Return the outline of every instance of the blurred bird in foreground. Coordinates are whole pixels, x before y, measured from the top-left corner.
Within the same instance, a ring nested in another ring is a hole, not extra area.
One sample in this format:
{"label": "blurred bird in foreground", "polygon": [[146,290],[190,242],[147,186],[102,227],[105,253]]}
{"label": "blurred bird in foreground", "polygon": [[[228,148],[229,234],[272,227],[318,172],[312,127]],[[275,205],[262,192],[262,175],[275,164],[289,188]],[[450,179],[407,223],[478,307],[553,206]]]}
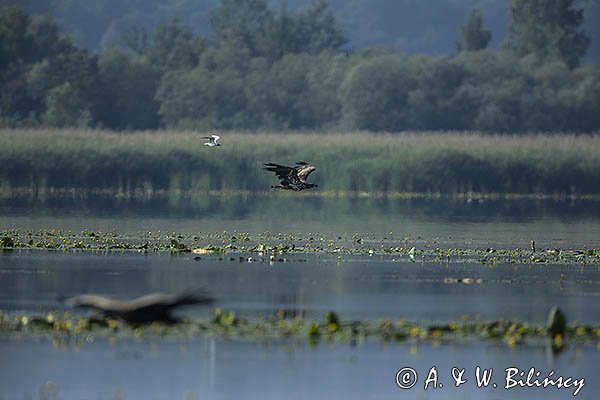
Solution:
{"label": "blurred bird in foreground", "polygon": [[174,324],[180,321],[170,313],[175,309],[182,306],[197,305],[208,305],[213,303],[215,299],[203,292],[199,291],[176,294],[153,293],[130,300],[119,300],[104,296],[93,294],[85,294],[69,298],[59,297],[59,301],[72,308],[89,308],[101,314],[106,317],[118,318],[132,325],[146,324],[154,322],[159,322],[169,324]]}

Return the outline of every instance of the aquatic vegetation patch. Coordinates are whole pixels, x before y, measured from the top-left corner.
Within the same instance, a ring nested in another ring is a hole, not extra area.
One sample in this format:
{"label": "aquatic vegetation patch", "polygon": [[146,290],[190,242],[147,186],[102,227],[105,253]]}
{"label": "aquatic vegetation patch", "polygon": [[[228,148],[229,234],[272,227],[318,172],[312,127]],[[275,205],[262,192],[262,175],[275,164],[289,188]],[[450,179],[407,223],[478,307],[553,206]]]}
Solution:
{"label": "aquatic vegetation patch", "polygon": [[2,236],[4,237],[0,237],[0,248],[13,248],[14,246],[14,240],[12,237],[8,236]]}
{"label": "aquatic vegetation patch", "polygon": [[237,340],[306,340],[313,345],[323,341],[330,343],[357,343],[372,339],[388,342],[425,341],[441,344],[457,341],[490,340],[500,342],[510,347],[526,343],[547,342],[556,352],[571,344],[600,343],[600,325],[567,324],[560,310],[554,309],[550,312],[548,322],[542,326],[521,321],[507,320],[484,321],[466,316],[459,321],[425,324],[402,320],[383,319],[378,321],[362,320],[343,320],[336,312],[329,312],[320,320],[305,319],[280,311],[274,314],[250,319],[238,316],[231,310],[216,309],[213,316],[205,319],[189,320],[173,325],[154,324],[135,326],[130,326],[116,319],[80,316],[69,313],[51,312],[40,315],[22,315],[0,310],[0,334],[15,337],[42,337],[51,336],[54,341],[81,344],[92,341],[96,338],[137,338],[141,339],[172,338],[216,337]]}
{"label": "aquatic vegetation patch", "polygon": [[125,234],[114,231],[99,231],[84,230],[77,232],[56,229],[36,230],[4,229],[0,234],[0,249],[5,251],[16,250],[87,251],[119,252],[124,251],[145,253],[149,252],[192,253],[197,261],[211,257],[222,261],[283,262],[291,255],[333,256],[339,262],[343,262],[345,256],[387,257],[392,261],[431,262],[442,263],[461,262],[478,263],[484,266],[495,266],[501,263],[548,265],[556,264],[600,265],[600,248],[555,248],[543,249],[521,248],[500,248],[442,247],[434,241],[391,234],[380,237],[373,234],[344,233],[340,234],[296,233],[265,233],[226,232],[187,234],[160,231]]}

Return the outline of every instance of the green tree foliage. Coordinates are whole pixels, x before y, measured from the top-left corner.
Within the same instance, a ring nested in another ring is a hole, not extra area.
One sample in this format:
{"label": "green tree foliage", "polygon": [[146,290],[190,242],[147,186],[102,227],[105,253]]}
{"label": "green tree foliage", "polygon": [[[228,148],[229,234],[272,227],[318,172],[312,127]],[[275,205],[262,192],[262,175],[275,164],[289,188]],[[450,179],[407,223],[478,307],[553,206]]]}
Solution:
{"label": "green tree foliage", "polygon": [[581,58],[585,53],[590,44],[590,40],[581,29],[584,17],[582,9],[575,7],[575,0],[511,0],[510,12],[511,18],[510,32],[507,45],[519,56],[534,54],[540,59],[557,58],[564,62],[572,68],[578,66]]}
{"label": "green tree foliage", "polygon": [[180,72],[175,71],[169,72],[164,76],[156,96],[160,104],[159,112],[166,126],[170,127],[207,129],[216,127],[225,128],[238,128],[243,127],[245,102],[243,79],[239,71],[234,68],[226,68],[222,70],[209,70],[203,67],[197,67],[196,69]]}
{"label": "green tree foliage", "polygon": [[102,94],[102,106],[100,119],[105,126],[115,129],[156,129],[159,125],[159,119],[158,112],[159,104],[154,97],[162,75],[161,67],[151,63],[147,56],[134,54],[115,49],[111,49],[102,53],[98,62],[99,70],[99,78],[103,89]]}
{"label": "green tree foliage", "polygon": [[154,35],[153,41],[146,50],[146,53],[153,64],[160,66],[166,69],[185,69],[195,67],[198,63],[199,58],[206,46],[205,39],[192,31],[191,27],[183,25],[176,19],[168,23],[159,25]]}
{"label": "green tree foliage", "polygon": [[9,7],[1,9],[0,17],[0,66],[3,72],[6,70],[10,63],[27,61],[32,55],[32,49],[34,42],[28,31],[28,26],[30,23],[30,17],[23,11],[16,7]]}
{"label": "green tree foliage", "polygon": [[[283,9],[279,15],[270,10],[264,0],[224,0],[212,15],[211,24],[214,31],[214,44],[203,51],[198,60],[198,66],[186,72],[166,73],[157,92],[157,99],[161,102],[160,113],[166,126],[217,128],[271,128],[282,129],[319,128],[322,123],[332,122],[336,114],[324,116],[322,110],[336,106],[336,88],[328,87],[332,91],[325,96],[315,75],[310,73],[312,66],[321,65],[321,69],[328,68],[327,62],[335,53],[324,53],[339,48],[345,41],[325,1],[316,2],[314,6],[305,11],[289,13]],[[317,109],[312,105],[310,96],[327,97],[333,104],[323,104],[324,109]]]}
{"label": "green tree foliage", "polygon": [[63,93],[65,89],[81,94],[81,102],[73,112],[78,115],[82,110],[93,113],[97,105],[93,97],[88,96],[98,90],[96,57],[86,51],[77,49],[68,39],[59,35],[58,28],[50,17],[30,17],[17,7],[0,8],[0,80],[2,88],[0,99],[0,115],[3,121],[12,120],[11,124],[28,123],[35,123],[48,105],[55,103],[47,98],[56,87],[54,94]]}
{"label": "green tree foliage", "polygon": [[27,115],[27,111],[38,105],[27,94],[27,88],[24,73],[25,65],[35,58],[34,40],[28,32],[30,17],[17,7],[0,8],[0,85],[2,89],[0,99],[0,115],[4,123],[20,120]]}
{"label": "green tree foliage", "polygon": [[203,36],[189,26],[175,19],[149,31],[142,26],[132,26],[124,39],[129,49],[108,49],[96,54],[77,48],[61,34],[52,19],[29,16],[18,8],[4,8],[0,13],[0,125],[102,126],[114,129],[152,129],[164,127],[204,129],[286,129],[332,130],[346,128],[378,131],[425,130],[476,130],[492,132],[561,131],[596,131],[600,128],[600,68],[595,65],[575,66],[563,58],[505,51],[490,51],[483,48],[490,38],[482,27],[480,14],[474,10],[463,28],[465,50],[450,56],[412,56],[390,49],[374,48],[352,53],[342,51],[345,40],[326,1],[317,1],[305,10],[281,8],[276,12],[270,9],[266,0],[220,0],[212,15],[213,36]]}
{"label": "green tree foliage", "polygon": [[82,98],[78,90],[68,82],[63,83],[63,84],[56,86],[49,90],[45,98],[46,109],[42,117],[42,121],[45,125],[53,127],[85,127],[89,126],[91,117],[89,111],[82,107]]}
{"label": "green tree foliage", "polygon": [[182,69],[195,67],[198,63],[199,58],[206,47],[206,39],[200,35],[194,32],[190,26],[182,24],[177,17],[169,22],[159,23],[151,39],[147,29],[136,24],[130,25],[123,35],[122,41],[126,48],[139,55],[146,55],[153,64],[159,66],[164,69]]}
{"label": "green tree foliage", "polygon": [[481,12],[477,9],[472,9],[466,22],[461,28],[462,42],[458,44],[459,50],[474,51],[485,49],[488,45],[491,39],[492,35],[491,31],[483,29],[483,25]]}
{"label": "green tree foliage", "polygon": [[275,27],[275,13],[269,9],[265,0],[222,0],[216,10],[211,13],[210,18],[210,24],[217,46],[225,44],[247,49],[252,57],[262,56],[266,56],[270,54],[274,45],[272,33]]}
{"label": "green tree foliage", "polygon": [[313,128],[313,120],[312,116],[305,106],[311,100],[307,97],[308,75],[313,58],[305,54],[288,54],[276,62],[270,67],[260,62],[253,63],[253,71],[249,74],[248,91],[248,109],[255,119],[254,125],[272,128],[288,129]]}
{"label": "green tree foliage", "polygon": [[[344,27],[351,47],[360,50],[374,46],[387,46],[413,54],[424,54],[435,55],[446,54],[452,50],[456,30],[464,21],[470,9],[477,7],[485,17],[486,25],[493,33],[494,39],[504,38],[508,32],[510,0],[354,0],[329,0],[331,10]],[[123,37],[133,24],[152,32],[157,24],[178,17],[183,23],[193,27],[194,31],[205,36],[209,35],[209,13],[218,6],[220,0],[109,0],[97,1],[63,0],[42,1],[38,0],[0,0],[0,5],[18,5],[33,14],[49,14],[56,18],[63,32],[67,33],[78,46],[95,51],[121,45]],[[584,8],[586,16],[583,27],[592,40],[585,61],[599,62],[600,56],[600,24],[596,23],[600,18],[600,3],[596,0],[576,0],[578,7]],[[294,11],[309,9],[317,0],[268,0],[269,5],[279,12],[278,6],[283,3],[286,9]],[[500,40],[493,40],[492,46],[496,46]]]}
{"label": "green tree foliage", "polygon": [[412,129],[427,129],[452,130],[472,129],[473,111],[477,109],[477,105],[468,97],[468,80],[470,76],[466,66],[462,63],[460,59],[445,57],[443,58],[423,58],[421,65],[416,76],[417,82],[416,87],[409,93],[409,121]]}
{"label": "green tree foliage", "polygon": [[283,5],[279,16],[269,8],[266,0],[222,0],[219,6],[211,15],[210,24],[217,46],[225,43],[238,47],[248,49],[251,57],[264,57],[272,61],[280,58],[289,53],[306,53],[314,55],[327,50],[337,50],[347,42],[333,15],[326,0],[319,0],[311,7],[305,11],[295,12],[289,12]]}
{"label": "green tree foliage", "polygon": [[344,124],[350,128],[380,131],[396,131],[411,128],[409,106],[410,92],[416,88],[416,63],[406,57],[394,54],[376,57],[359,63],[349,70],[340,88],[340,94]]}
{"label": "green tree foliage", "polygon": [[[27,74],[27,79],[28,89],[34,98],[43,99],[52,88],[60,86],[64,83],[68,83],[76,90],[86,96],[98,93],[99,88],[97,58],[86,51],[73,49],[69,51],[55,54],[30,65]],[[87,108],[91,109],[97,105],[93,98],[88,98],[83,100]]]}
{"label": "green tree foliage", "polygon": [[329,3],[325,0],[317,0],[307,11],[290,14],[284,8],[276,21],[279,26],[278,33],[278,40],[282,45],[280,49],[282,55],[289,53],[304,53],[316,55],[324,51],[335,51],[342,47],[347,41],[332,12],[329,8]]}
{"label": "green tree foliage", "polygon": [[247,127],[256,128],[283,129],[319,129],[336,123],[340,116],[340,105],[337,95],[337,91],[347,67],[347,63],[343,56],[332,53],[324,52],[317,56],[311,56],[305,53],[295,54],[288,54],[271,65],[264,59],[255,59],[251,64],[251,68],[247,76],[245,84],[247,97],[247,104],[248,116]]}
{"label": "green tree foliage", "polygon": [[582,67],[572,70],[560,60],[540,64],[535,60],[517,57],[508,53],[494,53],[486,51],[460,53],[457,57],[434,58],[430,57],[406,57],[395,54],[377,55],[356,61],[354,66],[349,69],[339,90],[342,109],[342,126],[358,129],[396,131],[407,129],[465,129],[496,132],[556,131],[572,130],[583,131],[594,131],[600,127],[600,114],[591,110],[600,102],[600,68],[591,66]]}
{"label": "green tree foliage", "polygon": [[305,126],[313,129],[330,129],[335,127],[341,119],[341,103],[338,95],[339,89],[348,70],[351,66],[351,60],[349,60],[343,55],[330,52],[324,52],[313,58],[306,76],[307,85],[305,88],[303,107],[305,108],[305,113],[311,116],[311,122]]}

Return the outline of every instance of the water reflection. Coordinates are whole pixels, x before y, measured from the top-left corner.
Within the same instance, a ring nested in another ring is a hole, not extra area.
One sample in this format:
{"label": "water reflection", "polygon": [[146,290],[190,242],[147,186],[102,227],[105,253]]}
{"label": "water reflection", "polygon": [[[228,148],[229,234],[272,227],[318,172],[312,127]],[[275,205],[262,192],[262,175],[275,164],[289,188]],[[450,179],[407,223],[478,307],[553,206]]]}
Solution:
{"label": "water reflection", "polygon": [[262,232],[317,232],[338,234],[342,232],[364,232],[382,236],[392,232],[399,236],[447,241],[453,245],[502,246],[528,248],[531,240],[535,240],[538,248],[600,247],[600,205],[597,200],[525,199],[521,200],[446,198],[424,198],[408,199],[347,197],[335,198],[274,192],[237,195],[177,195],[167,193],[148,197],[123,198],[74,192],[70,194],[48,195],[42,198],[32,195],[11,196],[0,199],[0,228],[81,230],[86,229],[116,230],[125,233],[152,230],[172,231],[186,233],[231,231]]}
{"label": "water reflection", "polygon": [[148,196],[125,197],[114,195],[71,191],[40,196],[32,193],[8,195],[0,198],[0,215],[15,216],[34,213],[38,215],[82,215],[98,217],[105,216],[117,217],[122,216],[153,216],[165,218],[206,218],[218,213],[222,218],[239,220],[262,218],[274,215],[285,215],[291,219],[311,214],[335,220],[353,215],[359,217],[370,215],[401,215],[423,218],[447,219],[467,218],[473,221],[492,219],[516,221],[549,218],[567,222],[592,218],[600,221],[600,199],[569,199],[554,197],[511,199],[500,198],[443,197],[433,196],[400,198],[373,196],[357,196],[329,197],[316,194],[267,192],[237,194],[219,193],[159,193]]}
{"label": "water reflection", "polygon": [[[574,388],[505,387],[506,368],[516,368],[526,372],[532,367],[540,373],[541,379],[554,370],[557,376],[585,379],[585,384],[576,399],[596,399],[600,390],[594,367],[600,362],[600,353],[590,345],[570,347],[558,357],[551,356],[546,346],[520,346],[516,349],[510,349],[501,344],[468,343],[439,346],[427,343],[386,344],[372,341],[355,346],[322,344],[312,349],[306,343],[238,342],[207,338],[188,342],[142,342],[97,340],[77,350],[71,347],[56,348],[43,342],[27,341],[16,342],[0,340],[0,394],[2,398],[42,398],[65,399],[76,398],[229,399],[334,398],[357,399],[373,398],[444,399],[563,399],[573,397]],[[418,382],[413,388],[402,390],[395,383],[396,372],[405,367],[411,367],[418,374]],[[478,388],[474,371],[478,368],[493,369],[491,381],[487,387]],[[442,387],[424,389],[424,382],[434,366]],[[465,370],[466,382],[457,388],[451,374],[453,367]]]}

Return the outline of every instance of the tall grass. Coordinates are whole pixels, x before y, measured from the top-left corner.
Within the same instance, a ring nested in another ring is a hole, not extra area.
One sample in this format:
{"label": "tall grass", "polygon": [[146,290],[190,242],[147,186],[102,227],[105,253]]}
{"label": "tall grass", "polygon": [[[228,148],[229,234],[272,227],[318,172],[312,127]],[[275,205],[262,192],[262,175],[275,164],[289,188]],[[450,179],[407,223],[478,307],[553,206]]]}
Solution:
{"label": "tall grass", "polygon": [[400,192],[419,192],[462,193],[466,192],[600,194],[600,135],[558,135],[536,134],[521,136],[491,135],[468,132],[439,132],[383,134],[357,132],[347,133],[268,133],[222,132],[222,147],[208,148],[203,145],[202,133],[169,131],[117,133],[108,131],[46,130],[0,130],[0,186],[4,188],[67,188],[106,189],[124,192],[136,190],[265,190],[276,181],[274,175],[262,170],[262,162],[290,164],[300,160],[310,162],[318,167],[308,181],[319,183],[319,191],[332,192],[344,191],[385,193]]}

